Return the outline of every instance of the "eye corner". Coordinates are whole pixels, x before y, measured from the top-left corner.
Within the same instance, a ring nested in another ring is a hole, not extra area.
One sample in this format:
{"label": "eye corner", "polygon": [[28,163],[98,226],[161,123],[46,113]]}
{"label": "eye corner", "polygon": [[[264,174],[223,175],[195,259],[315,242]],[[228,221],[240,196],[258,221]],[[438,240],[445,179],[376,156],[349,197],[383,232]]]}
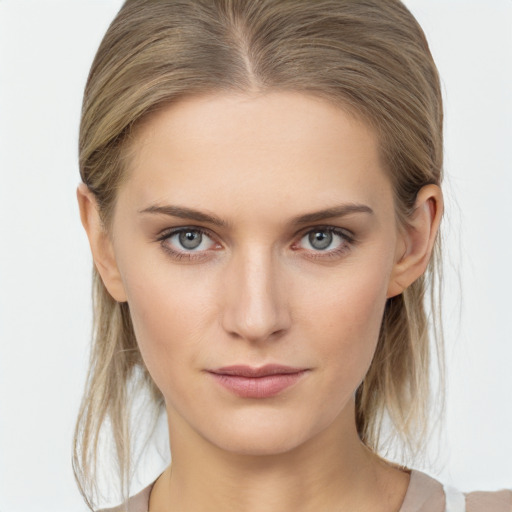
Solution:
{"label": "eye corner", "polygon": [[[213,251],[217,251],[223,248],[222,244],[218,240],[209,230],[198,226],[180,226],[162,230],[159,234],[156,239],[164,252],[174,260],[188,262],[201,262],[207,260],[212,255],[208,254]],[[191,246],[187,248],[186,242],[183,238],[188,233],[196,236],[190,239]],[[195,238],[199,243],[194,246]],[[207,247],[202,247],[204,243]]]}
{"label": "eye corner", "polygon": [[[355,236],[348,230],[334,226],[319,225],[302,230],[297,239],[290,247],[295,252],[302,252],[304,257],[313,260],[321,260],[325,261],[331,259],[339,259],[346,255],[352,248],[355,243]],[[328,234],[327,244],[323,247],[313,247],[311,236],[315,233],[319,233]],[[339,240],[334,248],[328,248],[338,236]],[[305,242],[310,247],[305,247]]]}

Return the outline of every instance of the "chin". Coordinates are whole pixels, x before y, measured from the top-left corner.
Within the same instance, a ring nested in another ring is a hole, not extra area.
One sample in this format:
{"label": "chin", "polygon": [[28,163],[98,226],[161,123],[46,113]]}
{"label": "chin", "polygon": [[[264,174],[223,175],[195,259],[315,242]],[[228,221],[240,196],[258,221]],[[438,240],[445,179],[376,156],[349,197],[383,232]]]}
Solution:
{"label": "chin", "polygon": [[292,451],[303,444],[305,440],[298,437],[293,437],[289,435],[276,435],[275,431],[273,434],[266,433],[254,433],[254,435],[243,433],[227,438],[223,436],[219,439],[213,438],[208,440],[220,449],[226,452],[243,456],[272,456],[284,454]]}
{"label": "chin", "polygon": [[201,433],[205,439],[222,450],[230,453],[248,456],[270,456],[288,453],[308,443],[327,427],[330,422],[311,424],[311,419],[308,414],[291,416],[275,410],[273,415],[266,411],[262,411],[258,414],[242,414],[228,421],[218,421],[215,425],[215,430]]}

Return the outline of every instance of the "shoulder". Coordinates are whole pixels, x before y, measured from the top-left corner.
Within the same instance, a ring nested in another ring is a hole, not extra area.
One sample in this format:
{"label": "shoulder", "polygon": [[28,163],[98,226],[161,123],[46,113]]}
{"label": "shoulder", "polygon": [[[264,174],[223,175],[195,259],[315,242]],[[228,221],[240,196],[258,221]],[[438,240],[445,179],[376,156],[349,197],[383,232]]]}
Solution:
{"label": "shoulder", "polygon": [[[399,512],[445,512],[446,507],[445,496],[445,488],[440,482],[420,471],[412,470],[410,483],[401,508]],[[464,494],[466,508],[465,512],[512,512],[512,490],[503,490],[492,492],[477,491]],[[103,509],[97,512],[148,512],[149,499],[153,483],[137,494],[130,498],[126,504],[113,508]]]}
{"label": "shoulder", "polygon": [[415,470],[411,470],[410,481],[400,512],[444,512],[445,505],[445,501],[443,485],[433,478],[422,472]]}
{"label": "shoulder", "polygon": [[[446,488],[442,483],[422,472],[412,469],[410,483],[400,512],[445,512],[446,508]],[[460,503],[463,508],[465,503],[465,512],[512,512],[512,490],[502,490],[493,492],[480,492],[460,493]],[[464,511],[462,507],[460,512]]]}
{"label": "shoulder", "polygon": [[149,505],[149,501],[151,490],[154,484],[154,482],[135,495],[130,498],[126,503],[113,508],[103,509],[96,511],[99,512],[148,512]]}
{"label": "shoulder", "polygon": [[512,490],[499,490],[501,491],[489,492],[473,492],[466,494],[466,512],[512,512]]}

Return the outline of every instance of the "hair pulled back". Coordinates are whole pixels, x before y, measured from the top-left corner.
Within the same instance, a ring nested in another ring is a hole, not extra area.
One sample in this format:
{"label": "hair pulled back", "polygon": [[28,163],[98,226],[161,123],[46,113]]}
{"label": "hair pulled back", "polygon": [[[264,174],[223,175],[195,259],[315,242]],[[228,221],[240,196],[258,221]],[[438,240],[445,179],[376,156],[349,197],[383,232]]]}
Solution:
{"label": "hair pulled back", "polygon": [[[222,91],[248,92],[293,91],[316,95],[336,104],[370,124],[378,133],[382,162],[392,182],[398,221],[406,223],[419,190],[426,184],[440,184],[442,177],[442,99],[437,71],[421,28],[405,6],[397,0],[127,0],[111,24],[94,59],[85,90],[80,130],[79,155],[81,178],[95,196],[106,231],[110,226],[118,191],[124,182],[127,151],[137,125],[151,113],[186,96]],[[388,417],[407,450],[414,454],[426,436],[431,351],[424,297],[428,288],[434,301],[439,251],[438,242],[427,272],[400,295],[387,300],[375,358],[356,395],[356,422],[361,441],[376,453],[384,447],[381,429],[383,419]],[[135,380],[147,389],[156,412],[163,408],[163,398],[145,368],[138,349],[127,303],[118,303],[110,296],[95,269],[93,275],[94,331],[88,379],[75,433],[74,471],[82,493],[92,508],[96,489],[95,470],[101,427],[109,424],[115,447],[122,492],[127,493],[130,476],[131,439],[129,383]],[[435,301],[430,311],[438,311]]]}

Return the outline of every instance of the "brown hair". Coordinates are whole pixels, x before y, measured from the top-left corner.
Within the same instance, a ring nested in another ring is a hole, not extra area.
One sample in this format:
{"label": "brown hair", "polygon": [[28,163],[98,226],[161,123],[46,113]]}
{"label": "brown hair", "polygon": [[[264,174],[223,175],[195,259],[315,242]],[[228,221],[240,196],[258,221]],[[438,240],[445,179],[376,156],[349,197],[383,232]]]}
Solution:
{"label": "brown hair", "polygon": [[[127,0],[108,29],[92,65],[85,92],[80,132],[80,169],[82,180],[96,196],[105,229],[109,228],[117,192],[123,181],[126,149],[134,128],[149,114],[184,97],[214,91],[300,91],[334,101],[372,125],[379,135],[382,157],[393,185],[398,219],[406,223],[419,190],[426,184],[440,184],[442,177],[442,101],[438,75],[423,32],[403,3],[395,0]],[[374,360],[356,395],[357,428],[362,442],[376,453],[384,449],[381,427],[384,418],[389,418],[405,449],[415,454],[426,438],[430,361],[429,328],[424,302],[425,290],[430,288],[434,318],[439,313],[434,294],[441,275],[436,269],[440,250],[438,241],[427,273],[396,298],[388,299]],[[133,331],[128,304],[115,302],[94,270],[94,338],[87,384],[75,432],[74,470],[82,493],[91,507],[94,500],[96,463],[101,427],[108,423],[113,437],[123,496],[127,493],[130,474],[129,382],[139,382],[148,390],[156,412],[163,407],[163,399],[144,366]],[[437,355],[442,368],[440,336]]]}

